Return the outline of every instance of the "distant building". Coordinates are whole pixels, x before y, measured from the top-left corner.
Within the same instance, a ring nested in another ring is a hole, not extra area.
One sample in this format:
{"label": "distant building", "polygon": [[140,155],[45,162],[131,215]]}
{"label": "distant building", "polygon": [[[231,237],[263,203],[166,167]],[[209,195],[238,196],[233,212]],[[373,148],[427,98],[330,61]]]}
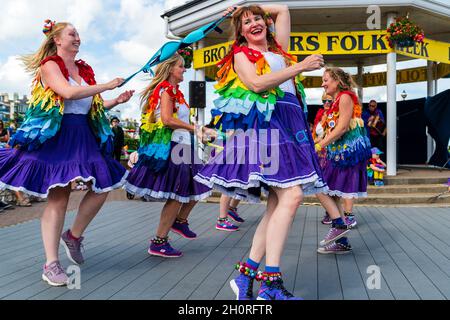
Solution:
{"label": "distant building", "polygon": [[120,123],[120,125],[124,128],[135,129],[139,127],[138,121],[134,119],[122,118],[121,111],[117,109],[113,109],[111,110],[107,110],[106,112],[108,119],[113,119],[111,118],[116,117],[119,119]]}
{"label": "distant building", "polygon": [[0,118],[4,121],[9,121],[16,118],[20,121],[24,116],[27,111],[28,107],[28,98],[25,94],[21,99],[18,93],[14,93],[12,100],[7,93],[2,93],[4,94],[0,94]]}

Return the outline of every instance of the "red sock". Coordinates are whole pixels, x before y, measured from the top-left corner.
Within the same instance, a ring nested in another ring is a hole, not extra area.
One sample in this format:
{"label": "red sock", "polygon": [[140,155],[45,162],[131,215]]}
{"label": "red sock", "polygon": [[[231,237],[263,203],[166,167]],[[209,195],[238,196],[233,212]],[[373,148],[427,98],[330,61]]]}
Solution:
{"label": "red sock", "polygon": [[73,240],[79,240],[80,238],[75,237],[72,233],[70,229],[69,229],[68,233],[69,237]]}

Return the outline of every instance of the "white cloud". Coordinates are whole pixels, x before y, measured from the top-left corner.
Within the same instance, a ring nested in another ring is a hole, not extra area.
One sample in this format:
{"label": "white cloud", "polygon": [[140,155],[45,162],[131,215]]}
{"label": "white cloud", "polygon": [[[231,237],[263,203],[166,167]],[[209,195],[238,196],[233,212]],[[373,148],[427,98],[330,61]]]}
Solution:
{"label": "white cloud", "polygon": [[122,0],[120,3],[120,11],[116,22],[121,28],[126,35],[123,40],[119,41],[112,45],[114,52],[134,66],[143,66],[148,60],[164,43],[168,41],[165,37],[164,32],[164,22],[160,16],[163,10],[162,4],[157,2],[151,2],[140,0]]}
{"label": "white cloud", "polygon": [[182,5],[189,1],[185,0],[168,0],[166,1],[165,2],[165,10],[169,10]]}
{"label": "white cloud", "polygon": [[[12,1],[2,1],[2,19],[0,19],[0,44],[4,42],[9,44],[11,40],[18,41],[30,41],[33,43],[39,43],[43,38],[42,29],[45,19],[51,19],[57,21],[63,21],[73,23],[77,29],[85,34],[85,41],[96,34],[93,30],[89,28],[93,21],[101,16],[103,7],[103,0],[43,0],[39,1],[31,0],[16,0]],[[37,37],[42,35],[42,38]]]}
{"label": "white cloud", "polygon": [[20,95],[29,95],[30,87],[32,79],[30,75],[26,73],[22,64],[20,60],[18,60],[18,56],[10,56],[3,64],[0,60],[0,81],[1,85],[0,90],[2,92],[8,93],[12,93],[16,92]]}
{"label": "white cloud", "polygon": [[120,41],[112,45],[115,52],[119,55],[129,64],[130,64],[136,68],[139,66],[143,66],[147,61],[154,53],[158,49],[152,49],[147,45],[141,42],[134,40],[127,41]]}
{"label": "white cloud", "polygon": [[102,15],[103,9],[103,0],[73,0],[67,7],[67,21],[72,23],[77,29],[79,33],[83,34],[83,40],[88,41],[92,38],[98,38],[102,35],[95,29],[90,27],[93,22],[100,16]]}
{"label": "white cloud", "polygon": [[133,119],[140,120],[140,116],[139,116],[141,112],[140,109],[141,109],[139,103],[138,99],[132,99],[134,100],[130,100],[127,104],[125,104],[117,109],[121,111],[121,118],[124,119]]}

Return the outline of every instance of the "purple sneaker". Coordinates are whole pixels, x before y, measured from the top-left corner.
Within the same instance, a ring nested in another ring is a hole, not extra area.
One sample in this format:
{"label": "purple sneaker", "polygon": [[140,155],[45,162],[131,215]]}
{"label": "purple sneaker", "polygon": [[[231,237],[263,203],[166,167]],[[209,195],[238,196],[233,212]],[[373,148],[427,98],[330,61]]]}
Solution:
{"label": "purple sneaker", "polygon": [[320,240],[320,246],[325,246],[332,242],[333,242],[341,238],[346,235],[350,231],[349,227],[345,224],[343,225],[339,225],[335,224],[334,226],[333,224],[329,231],[325,237],[321,242]]}
{"label": "purple sneaker", "polygon": [[182,252],[171,247],[171,245],[167,242],[166,242],[162,244],[156,244],[152,241],[148,251],[149,254],[152,255],[169,258],[175,258],[183,256]]}
{"label": "purple sneaker", "polygon": [[284,288],[282,279],[278,279],[268,284],[264,280],[262,283],[258,295],[257,300],[303,300],[302,298],[296,297],[289,292]]}
{"label": "purple sneaker", "polygon": [[43,270],[42,279],[52,286],[66,286],[68,282],[68,278],[66,274],[59,261],[54,261],[47,266],[47,265],[43,265]]}
{"label": "purple sneaker", "polygon": [[70,234],[69,235],[70,230],[66,230],[61,236],[62,244],[70,261],[71,261],[76,264],[80,265],[84,263],[84,259],[82,254],[81,252],[81,248],[84,248],[82,242],[84,238],[85,237],[81,237],[77,240],[73,239]]}
{"label": "purple sneaker", "polygon": [[345,218],[345,223],[351,228],[353,228],[357,226],[357,222],[354,215],[347,215]]}
{"label": "purple sneaker", "polygon": [[235,221],[240,223],[245,222],[245,220],[239,216],[237,210],[235,209],[229,208],[228,213],[227,211],[228,216],[234,220]]}
{"label": "purple sneaker", "polygon": [[227,219],[220,220],[222,219],[218,219],[216,225],[216,229],[218,230],[230,232],[236,231],[240,228],[238,226],[234,225],[226,218]]}
{"label": "purple sneaker", "polygon": [[330,216],[329,216],[327,212],[326,212],[322,220],[321,219],[321,223],[325,225],[329,225],[332,224],[332,220]]}
{"label": "purple sneaker", "polygon": [[334,242],[326,246],[318,248],[317,252],[323,254],[345,254],[352,251],[352,247],[348,244],[349,245],[345,245],[341,243]]}
{"label": "purple sneaker", "polygon": [[233,291],[236,295],[236,300],[254,300],[253,291],[253,278],[249,276],[243,275],[245,274],[240,274],[238,277],[230,281],[230,285]]}
{"label": "purple sneaker", "polygon": [[189,225],[187,221],[183,222],[178,221],[176,220],[170,229],[174,232],[187,239],[193,239],[197,238],[197,234],[193,232],[189,229]]}

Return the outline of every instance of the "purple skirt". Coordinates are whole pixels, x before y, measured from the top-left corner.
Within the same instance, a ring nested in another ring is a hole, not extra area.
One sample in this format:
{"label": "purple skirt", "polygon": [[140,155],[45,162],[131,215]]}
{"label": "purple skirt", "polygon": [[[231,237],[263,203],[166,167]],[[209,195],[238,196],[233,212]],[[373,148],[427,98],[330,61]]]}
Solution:
{"label": "purple skirt", "polygon": [[336,196],[345,198],[349,198],[367,197],[367,161],[359,162],[356,166],[343,168],[335,166],[330,160],[324,159],[322,163],[323,176],[329,188],[329,189],[326,193],[332,196]]}
{"label": "purple skirt", "polygon": [[266,190],[270,187],[286,188],[299,185],[302,187],[304,194],[313,194],[326,191],[327,187],[323,180],[318,158],[315,152],[313,140],[304,113],[296,96],[286,93],[284,98],[278,100],[269,122],[262,124],[256,116],[246,131],[236,131],[223,145],[224,149],[212,158],[195,177],[197,181],[235,198],[252,202],[259,202],[262,188]]}
{"label": "purple skirt", "polygon": [[49,190],[56,187],[65,187],[75,180],[92,181],[92,190],[97,193],[107,192],[122,187],[126,177],[127,172],[123,166],[109,156],[104,156],[88,123],[87,115],[64,114],[62,119],[61,127],[57,134],[45,142],[39,149],[32,151],[24,151],[17,149],[0,149],[0,188],[13,190],[44,198],[48,196]]}
{"label": "purple skirt", "polygon": [[171,141],[171,151],[176,147],[181,157],[187,156],[183,153],[186,149],[190,150],[190,160],[184,161],[180,163],[175,162],[172,158],[172,153],[167,168],[163,171],[156,173],[145,165],[136,166],[130,171],[125,184],[126,191],[132,194],[143,197],[149,200],[159,200],[164,201],[170,199],[183,203],[187,203],[191,201],[198,201],[209,197],[211,193],[211,189],[193,180],[193,178],[202,166],[198,160],[194,162],[195,156],[193,145],[182,145]]}

